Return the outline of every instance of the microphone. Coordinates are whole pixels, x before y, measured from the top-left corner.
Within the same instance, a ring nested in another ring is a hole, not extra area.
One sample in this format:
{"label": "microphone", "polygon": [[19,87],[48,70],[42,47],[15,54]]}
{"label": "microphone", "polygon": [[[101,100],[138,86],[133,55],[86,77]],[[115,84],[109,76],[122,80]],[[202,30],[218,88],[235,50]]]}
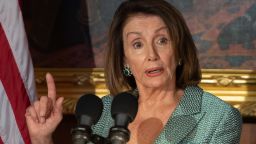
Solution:
{"label": "microphone", "polygon": [[92,134],[91,126],[94,124],[96,124],[100,117],[102,112],[103,106],[102,100],[98,97],[92,94],[86,94],[79,98],[79,99],[76,106],[75,113],[76,117],[78,121],[78,125],[74,128],[73,128],[71,132],[72,136],[72,140],[73,144],[85,144],[92,141],[91,140],[90,141]]}
{"label": "microphone", "polygon": [[138,101],[136,97],[130,93],[128,92],[124,92],[115,96],[112,103],[111,110],[112,117],[115,121],[115,122],[114,126],[110,129],[109,135],[109,139],[111,143],[112,144],[125,144],[129,141],[130,137],[130,131],[128,130],[128,126],[134,119],[137,113],[138,109]]}

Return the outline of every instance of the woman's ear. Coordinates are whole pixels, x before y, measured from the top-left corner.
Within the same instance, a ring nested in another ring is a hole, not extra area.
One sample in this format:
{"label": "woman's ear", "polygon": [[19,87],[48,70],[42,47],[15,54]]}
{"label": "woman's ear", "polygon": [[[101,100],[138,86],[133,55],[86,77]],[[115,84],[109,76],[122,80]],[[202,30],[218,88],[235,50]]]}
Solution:
{"label": "woman's ear", "polygon": [[124,66],[129,66],[125,57],[123,59],[123,66],[126,67]]}

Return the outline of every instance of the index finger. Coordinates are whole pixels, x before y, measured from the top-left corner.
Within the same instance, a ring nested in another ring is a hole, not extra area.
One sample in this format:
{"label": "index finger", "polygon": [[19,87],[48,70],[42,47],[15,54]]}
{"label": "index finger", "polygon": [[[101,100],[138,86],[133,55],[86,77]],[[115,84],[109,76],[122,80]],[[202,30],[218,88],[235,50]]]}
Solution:
{"label": "index finger", "polygon": [[56,89],[53,77],[50,73],[48,73],[46,74],[46,78],[48,93],[48,97],[52,100],[53,104],[55,103],[56,99]]}

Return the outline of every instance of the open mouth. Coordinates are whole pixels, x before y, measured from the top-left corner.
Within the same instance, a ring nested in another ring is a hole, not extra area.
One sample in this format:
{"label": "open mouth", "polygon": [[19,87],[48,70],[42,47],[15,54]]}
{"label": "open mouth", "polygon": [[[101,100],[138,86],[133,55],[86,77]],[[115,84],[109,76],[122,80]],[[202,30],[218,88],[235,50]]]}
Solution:
{"label": "open mouth", "polygon": [[159,69],[155,70],[147,71],[147,73],[152,74],[162,72],[160,71],[162,70]]}
{"label": "open mouth", "polygon": [[160,67],[156,68],[148,69],[144,72],[149,76],[155,76],[161,74],[163,72],[163,68],[158,68]]}

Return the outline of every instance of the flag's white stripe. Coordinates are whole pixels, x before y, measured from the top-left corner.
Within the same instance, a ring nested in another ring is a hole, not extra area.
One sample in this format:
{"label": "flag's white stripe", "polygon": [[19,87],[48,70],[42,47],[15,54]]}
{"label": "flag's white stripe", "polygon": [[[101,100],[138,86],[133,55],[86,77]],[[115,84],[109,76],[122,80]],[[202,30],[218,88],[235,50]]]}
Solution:
{"label": "flag's white stripe", "polygon": [[10,104],[7,96],[2,83],[0,79],[0,107],[1,105],[0,114],[0,134],[2,141],[6,144],[24,144],[23,138],[22,138],[18,128],[17,124],[15,120],[14,114],[12,110],[11,104]]}
{"label": "flag's white stripe", "polygon": [[29,95],[29,97],[30,101],[34,101],[36,97],[35,85],[34,80],[34,74],[33,67],[28,47],[28,44],[26,36],[24,29],[24,25],[23,21],[22,16],[18,2],[18,0],[0,0],[0,21],[7,38],[13,54],[17,65],[21,76],[28,95]]}

